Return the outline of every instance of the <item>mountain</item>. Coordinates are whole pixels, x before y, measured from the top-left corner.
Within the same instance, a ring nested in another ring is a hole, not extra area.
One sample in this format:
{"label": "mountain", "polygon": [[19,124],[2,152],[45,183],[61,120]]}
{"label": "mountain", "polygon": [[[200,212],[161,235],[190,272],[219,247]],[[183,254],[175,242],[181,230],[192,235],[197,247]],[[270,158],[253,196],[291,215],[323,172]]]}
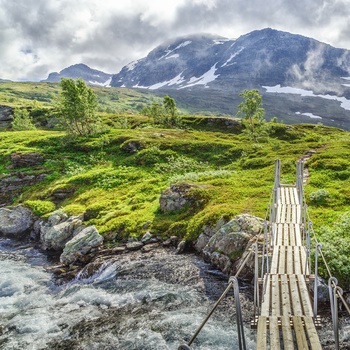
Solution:
{"label": "mountain", "polygon": [[155,48],[146,57],[126,65],[118,74],[114,74],[110,86],[149,89],[160,95],[167,93],[173,95],[180,104],[187,105],[193,104],[198,111],[208,111],[208,102],[224,106],[218,108],[223,113],[235,113],[234,108],[228,108],[228,100],[232,106],[239,104],[239,94],[242,90],[256,88],[263,94],[264,104],[267,115],[280,117],[287,122],[309,121],[314,122],[321,121],[326,124],[349,128],[350,104],[350,51],[336,48],[311,38],[267,28],[251,32],[236,39],[229,39],[209,34],[198,34],[174,39]]}
{"label": "mountain", "polygon": [[98,70],[93,69],[84,64],[76,64],[62,70],[58,73],[56,72],[50,73],[47,79],[41,82],[59,82],[63,78],[72,78],[74,79],[81,78],[89,84],[92,85],[109,86],[111,81],[112,75]]}

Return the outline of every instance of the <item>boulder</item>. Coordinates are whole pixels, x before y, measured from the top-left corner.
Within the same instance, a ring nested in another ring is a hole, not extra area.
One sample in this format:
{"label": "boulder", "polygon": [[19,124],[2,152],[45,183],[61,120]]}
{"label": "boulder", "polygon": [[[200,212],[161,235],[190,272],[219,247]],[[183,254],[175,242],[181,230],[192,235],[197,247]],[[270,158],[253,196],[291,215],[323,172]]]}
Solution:
{"label": "boulder", "polygon": [[144,245],[143,243],[138,241],[133,241],[135,242],[130,242],[126,244],[126,248],[131,251],[137,250],[141,249]]}
{"label": "boulder", "polygon": [[77,217],[71,217],[64,221],[59,223],[52,226],[48,223],[48,224],[41,227],[40,232],[40,237],[42,244],[43,249],[49,250],[50,249],[56,250],[60,250],[64,249],[66,244],[69,240],[80,232],[83,228],[81,219]]}
{"label": "boulder", "polygon": [[8,106],[0,105],[0,127],[6,127],[10,126],[13,119],[13,108]]}
{"label": "boulder", "polygon": [[210,239],[202,251],[202,254],[206,260],[220,268],[224,273],[231,274],[236,269],[240,262],[240,258],[244,255],[246,249],[251,246],[252,239],[263,230],[262,220],[253,216],[247,214],[243,214],[236,217],[222,226]]}
{"label": "boulder", "polygon": [[178,184],[174,184],[161,193],[160,200],[160,208],[163,213],[170,211],[180,210],[189,207],[198,207],[199,205],[203,200],[199,195],[194,193],[193,189],[202,189],[207,186],[185,183],[180,183]]}
{"label": "boulder", "polygon": [[0,233],[7,236],[11,236],[15,237],[22,236],[26,233],[30,231],[34,223],[34,215],[30,210],[25,207],[21,205],[16,206],[11,208],[0,208]]}
{"label": "boulder", "polygon": [[97,250],[97,248],[101,246],[103,242],[103,237],[99,233],[95,226],[88,226],[82,230],[65,244],[63,252],[60,257],[61,263],[65,265],[69,265],[79,261],[85,262],[84,257],[90,253]]}
{"label": "boulder", "polygon": [[31,167],[42,164],[44,161],[44,159],[42,155],[35,153],[13,153],[10,155],[11,163],[13,168],[24,168]]}

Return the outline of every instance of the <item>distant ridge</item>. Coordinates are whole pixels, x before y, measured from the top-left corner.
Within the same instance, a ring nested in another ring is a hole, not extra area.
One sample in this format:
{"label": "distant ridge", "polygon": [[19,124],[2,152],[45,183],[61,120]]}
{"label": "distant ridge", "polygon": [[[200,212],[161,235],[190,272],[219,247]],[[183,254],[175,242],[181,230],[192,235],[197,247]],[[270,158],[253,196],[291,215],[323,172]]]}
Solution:
{"label": "distant ridge", "polygon": [[92,85],[109,86],[111,81],[112,75],[98,70],[93,69],[84,64],[80,63],[81,64],[76,64],[62,70],[58,73],[56,72],[50,73],[47,79],[40,81],[43,82],[59,82],[63,78],[72,78],[74,79],[81,78],[89,84]]}

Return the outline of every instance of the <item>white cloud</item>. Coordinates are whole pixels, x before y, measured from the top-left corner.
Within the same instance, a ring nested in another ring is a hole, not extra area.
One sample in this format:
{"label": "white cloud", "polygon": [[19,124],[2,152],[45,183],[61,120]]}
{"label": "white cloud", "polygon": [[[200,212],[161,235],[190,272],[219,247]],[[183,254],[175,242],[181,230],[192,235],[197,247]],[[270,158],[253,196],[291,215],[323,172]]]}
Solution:
{"label": "white cloud", "polygon": [[83,62],[95,68],[114,73],[133,60],[140,59],[156,46],[170,38],[200,32],[207,32],[235,38],[252,30],[270,27],[295,33],[295,27],[298,33],[337,46],[350,48],[350,30],[348,24],[350,9],[347,0],[322,0],[321,3],[309,0],[300,3],[287,0],[267,0],[263,2],[259,0],[172,0],[117,0],[15,0],[0,0],[0,78],[15,79],[44,79],[50,71],[58,71],[72,64]]}

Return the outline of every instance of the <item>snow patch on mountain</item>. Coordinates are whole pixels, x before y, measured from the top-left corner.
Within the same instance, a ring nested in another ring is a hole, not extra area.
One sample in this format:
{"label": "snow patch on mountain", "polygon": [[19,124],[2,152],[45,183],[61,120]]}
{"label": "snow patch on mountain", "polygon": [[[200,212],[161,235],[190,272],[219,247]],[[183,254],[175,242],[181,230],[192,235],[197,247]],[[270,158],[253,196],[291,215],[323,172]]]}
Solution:
{"label": "snow patch on mountain", "polygon": [[165,50],[166,54],[162,56],[157,60],[161,60],[165,58],[171,58],[169,57],[168,56],[175,51],[188,45],[192,43],[193,42],[188,40],[180,44],[176,47],[175,48],[170,50],[170,49]]}
{"label": "snow patch on mountain", "polygon": [[167,57],[164,59],[178,58],[181,56],[178,54],[174,54],[172,55]]}
{"label": "snow patch on mountain", "polygon": [[341,103],[341,107],[346,110],[350,110],[350,100],[349,100],[344,97],[340,97],[333,95],[320,95],[314,94],[314,92],[310,90],[308,90],[297,88],[290,87],[286,86],[287,87],[283,87],[279,84],[275,86],[261,86],[269,93],[276,93],[295,94],[300,95],[303,97],[317,97],[330,100],[335,100],[340,102]]}
{"label": "snow patch on mountain", "polygon": [[209,70],[200,77],[199,78],[193,77],[190,80],[187,85],[181,87],[180,89],[185,88],[191,87],[197,85],[203,85],[205,86],[210,82],[214,81],[219,75],[215,75],[217,68],[216,69],[217,63],[211,67],[210,70]]}
{"label": "snow patch on mountain", "polygon": [[297,112],[295,112],[295,114],[300,115],[302,115],[310,117],[312,119],[322,119],[322,117],[315,115],[311,113]]}
{"label": "snow patch on mountain", "polygon": [[240,47],[237,52],[236,52],[232,54],[231,54],[230,58],[220,67],[224,67],[232,64],[234,63],[230,63],[232,60],[234,58],[240,53],[244,50],[244,47]]}

